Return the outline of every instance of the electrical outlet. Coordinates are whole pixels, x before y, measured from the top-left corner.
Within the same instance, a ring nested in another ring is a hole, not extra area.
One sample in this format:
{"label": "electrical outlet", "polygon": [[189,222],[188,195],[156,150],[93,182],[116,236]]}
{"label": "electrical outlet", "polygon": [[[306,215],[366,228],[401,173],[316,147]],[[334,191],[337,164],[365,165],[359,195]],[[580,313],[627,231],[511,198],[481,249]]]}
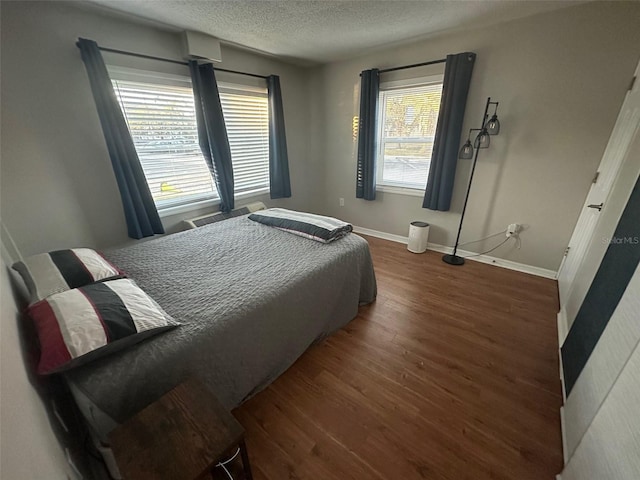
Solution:
{"label": "electrical outlet", "polygon": [[340,207],[344,207],[345,203],[344,198],[339,198],[339,203]]}
{"label": "electrical outlet", "polygon": [[515,224],[511,224],[507,227],[506,236],[507,237],[517,236],[521,229],[521,224],[517,224],[513,223]]}

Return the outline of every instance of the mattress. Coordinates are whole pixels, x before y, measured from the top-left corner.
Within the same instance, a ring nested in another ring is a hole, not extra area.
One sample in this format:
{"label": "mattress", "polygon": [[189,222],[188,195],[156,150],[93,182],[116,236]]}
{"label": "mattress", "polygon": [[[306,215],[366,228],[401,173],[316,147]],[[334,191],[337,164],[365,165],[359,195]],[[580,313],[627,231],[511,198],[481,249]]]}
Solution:
{"label": "mattress", "polygon": [[335,242],[324,244],[254,222],[243,216],[115,250],[105,252],[105,256],[124,271],[182,325],[130,348],[65,373],[65,377],[80,404],[81,409],[100,437],[104,439],[108,430],[131,416],[189,377],[196,377],[214,392],[224,406],[231,409],[265,387],[281,374],[312,344],[345,325],[357,315],[358,305],[374,301],[376,294],[376,281],[367,241],[353,233]]}

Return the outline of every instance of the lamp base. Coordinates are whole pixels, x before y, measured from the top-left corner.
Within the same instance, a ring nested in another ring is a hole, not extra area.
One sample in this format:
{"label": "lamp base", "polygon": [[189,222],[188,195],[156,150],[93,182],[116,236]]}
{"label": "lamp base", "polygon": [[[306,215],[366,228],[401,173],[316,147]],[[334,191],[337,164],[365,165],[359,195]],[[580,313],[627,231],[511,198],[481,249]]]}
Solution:
{"label": "lamp base", "polygon": [[465,262],[464,258],[456,255],[447,254],[442,257],[443,261],[448,264],[458,266],[463,265]]}

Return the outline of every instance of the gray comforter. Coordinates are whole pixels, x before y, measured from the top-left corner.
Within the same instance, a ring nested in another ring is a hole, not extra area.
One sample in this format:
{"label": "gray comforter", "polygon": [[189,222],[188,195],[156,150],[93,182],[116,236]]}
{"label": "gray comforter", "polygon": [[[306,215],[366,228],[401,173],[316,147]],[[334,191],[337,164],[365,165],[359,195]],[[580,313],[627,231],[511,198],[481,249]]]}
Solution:
{"label": "gray comforter", "polygon": [[170,314],[183,325],[125,350],[66,373],[66,378],[102,410],[120,423],[188,377],[197,377],[214,391],[225,406],[231,408],[265,387],[288,368],[311,344],[343,326],[356,316],[358,305],[372,302],[376,295],[376,283],[368,245],[364,239],[352,234],[330,244],[323,244],[250,221],[244,216],[105,253],[106,257],[130,276]]}

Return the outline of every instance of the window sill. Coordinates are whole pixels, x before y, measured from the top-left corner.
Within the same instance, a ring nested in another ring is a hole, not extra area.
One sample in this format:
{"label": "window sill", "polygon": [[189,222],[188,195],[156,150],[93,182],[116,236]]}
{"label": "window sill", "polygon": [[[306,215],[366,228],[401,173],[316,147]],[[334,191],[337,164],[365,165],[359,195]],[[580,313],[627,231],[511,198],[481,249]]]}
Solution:
{"label": "window sill", "polygon": [[[214,199],[207,199],[181,205],[159,209],[158,210],[160,218],[164,218],[208,208],[214,207],[220,204],[220,198]],[[234,197],[236,201],[263,195],[269,193],[269,188],[240,194]]]}
{"label": "window sill", "polygon": [[160,217],[163,218],[172,216],[197,210],[212,207],[216,205],[219,205],[220,201],[219,199],[206,199],[189,203],[165,208],[161,209],[159,207],[158,212]]}
{"label": "window sill", "polygon": [[376,185],[376,191],[378,191],[395,194],[409,196],[424,197],[424,190],[420,189],[401,187],[385,185]]}

